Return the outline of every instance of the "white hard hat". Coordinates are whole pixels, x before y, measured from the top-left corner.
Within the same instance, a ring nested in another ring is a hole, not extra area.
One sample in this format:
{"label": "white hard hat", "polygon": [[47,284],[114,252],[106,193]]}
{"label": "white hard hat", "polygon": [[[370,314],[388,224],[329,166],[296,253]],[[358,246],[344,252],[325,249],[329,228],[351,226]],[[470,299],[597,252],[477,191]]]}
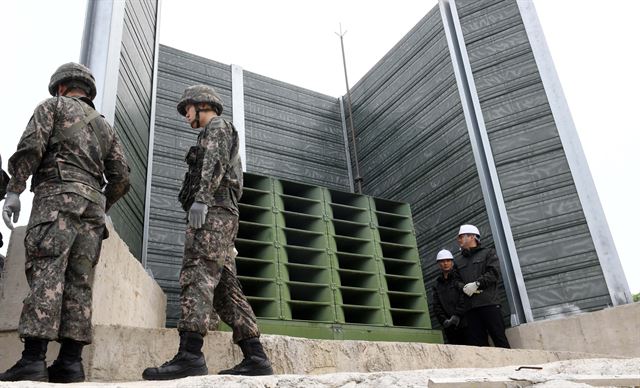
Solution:
{"label": "white hard hat", "polygon": [[438,252],[436,257],[436,261],[444,260],[449,259],[453,259],[453,255],[452,254],[449,250],[443,249]]}
{"label": "white hard hat", "polygon": [[478,229],[478,228],[473,225],[467,224],[465,224],[460,227],[458,235],[468,234],[472,234],[476,235],[480,238],[480,233]]}

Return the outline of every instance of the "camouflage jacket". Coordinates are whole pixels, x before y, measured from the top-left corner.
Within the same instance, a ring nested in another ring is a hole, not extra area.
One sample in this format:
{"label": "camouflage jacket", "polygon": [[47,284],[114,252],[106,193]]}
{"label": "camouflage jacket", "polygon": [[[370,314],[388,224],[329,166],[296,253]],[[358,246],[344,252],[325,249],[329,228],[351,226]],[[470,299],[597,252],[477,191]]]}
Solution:
{"label": "camouflage jacket", "polygon": [[2,159],[0,156],[0,200],[4,199],[6,192],[7,186],[10,178],[5,171],[1,169],[2,163]]}
{"label": "camouflage jacket", "polygon": [[94,112],[94,106],[88,98],[55,97],[46,100],[37,106],[21,138],[16,151],[10,159],[8,165],[9,172],[12,176],[7,188],[9,192],[21,193],[25,190],[27,179],[33,174],[31,190],[37,195],[47,196],[67,192],[79,194],[95,203],[105,206],[106,211],[129,190],[129,170],[122,146],[114,130],[104,118],[99,116],[88,125],[74,124],[86,118],[88,113]]}
{"label": "camouflage jacket", "polygon": [[186,160],[189,165],[189,170],[185,175],[185,180],[179,197],[186,211],[194,201],[205,203],[210,207],[222,207],[237,215],[239,214],[238,203],[242,193],[243,182],[242,163],[239,154],[239,136],[233,125],[220,117],[214,117],[198,135],[197,145],[191,148],[187,155]]}

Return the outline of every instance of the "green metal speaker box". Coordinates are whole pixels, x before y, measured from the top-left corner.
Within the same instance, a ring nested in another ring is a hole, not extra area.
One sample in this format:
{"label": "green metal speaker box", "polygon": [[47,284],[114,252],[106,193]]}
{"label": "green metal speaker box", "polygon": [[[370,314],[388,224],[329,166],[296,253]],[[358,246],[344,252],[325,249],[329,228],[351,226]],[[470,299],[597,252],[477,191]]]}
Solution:
{"label": "green metal speaker box", "polygon": [[253,174],[245,173],[243,195],[240,202],[240,223],[236,243],[238,254],[236,260],[238,276],[244,291],[257,317],[261,332],[313,338],[430,342],[442,343],[440,330],[432,330],[430,321],[410,208],[408,204]]}

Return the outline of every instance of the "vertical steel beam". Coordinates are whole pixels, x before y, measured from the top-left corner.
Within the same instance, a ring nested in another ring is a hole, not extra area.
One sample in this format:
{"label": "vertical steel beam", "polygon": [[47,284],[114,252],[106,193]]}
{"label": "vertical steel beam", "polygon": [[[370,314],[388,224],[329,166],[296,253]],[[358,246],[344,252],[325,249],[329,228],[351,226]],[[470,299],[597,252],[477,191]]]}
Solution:
{"label": "vertical steel beam", "polygon": [[232,88],[232,102],[233,116],[232,120],[235,127],[238,132],[239,138],[239,151],[242,161],[243,171],[247,172],[246,147],[245,114],[244,101],[243,68],[237,65],[231,64]]}
{"label": "vertical steel beam", "polygon": [[144,212],[143,237],[142,244],[142,264],[145,269],[147,268],[148,247],[150,216],[150,201],[153,173],[153,161],[155,133],[155,120],[156,112],[157,90],[159,51],[160,25],[161,16],[162,0],[157,0],[156,7],[156,12],[154,52],[152,74],[151,104],[148,149],[147,169],[145,195]]}
{"label": "vertical steel beam", "polygon": [[96,80],[97,94],[94,103],[98,109],[110,123],[114,123],[116,104],[116,96],[118,83],[120,55],[126,1],[112,1],[88,0],[82,44],[80,61],[90,68]]}
{"label": "vertical steel beam", "polygon": [[439,5],[464,113],[485,203],[495,245],[500,261],[504,284],[511,312],[511,324],[515,325],[533,321],[533,316],[508,218],[495,164],[492,153],[472,72],[456,7],[455,0],[439,0]]}

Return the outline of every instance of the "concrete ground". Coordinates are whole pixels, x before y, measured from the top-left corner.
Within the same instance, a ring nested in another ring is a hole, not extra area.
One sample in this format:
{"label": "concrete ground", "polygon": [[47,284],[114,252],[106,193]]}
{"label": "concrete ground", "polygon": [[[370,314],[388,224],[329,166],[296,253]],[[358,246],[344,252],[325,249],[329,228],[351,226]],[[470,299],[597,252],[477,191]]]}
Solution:
{"label": "concrete ground", "polygon": [[[404,387],[471,388],[534,387],[538,388],[611,387],[640,387],[640,358],[620,359],[599,358],[568,360],[535,365],[518,365],[494,368],[472,368],[430,369],[394,372],[356,373],[333,373],[313,375],[283,375],[256,377],[219,376],[213,375],[168,381],[100,383],[93,382],[73,384],[72,387],[121,388],[201,388],[208,387],[231,388],[296,388],[387,388]],[[62,386],[57,384],[28,382],[0,382],[0,388],[57,387]]]}

